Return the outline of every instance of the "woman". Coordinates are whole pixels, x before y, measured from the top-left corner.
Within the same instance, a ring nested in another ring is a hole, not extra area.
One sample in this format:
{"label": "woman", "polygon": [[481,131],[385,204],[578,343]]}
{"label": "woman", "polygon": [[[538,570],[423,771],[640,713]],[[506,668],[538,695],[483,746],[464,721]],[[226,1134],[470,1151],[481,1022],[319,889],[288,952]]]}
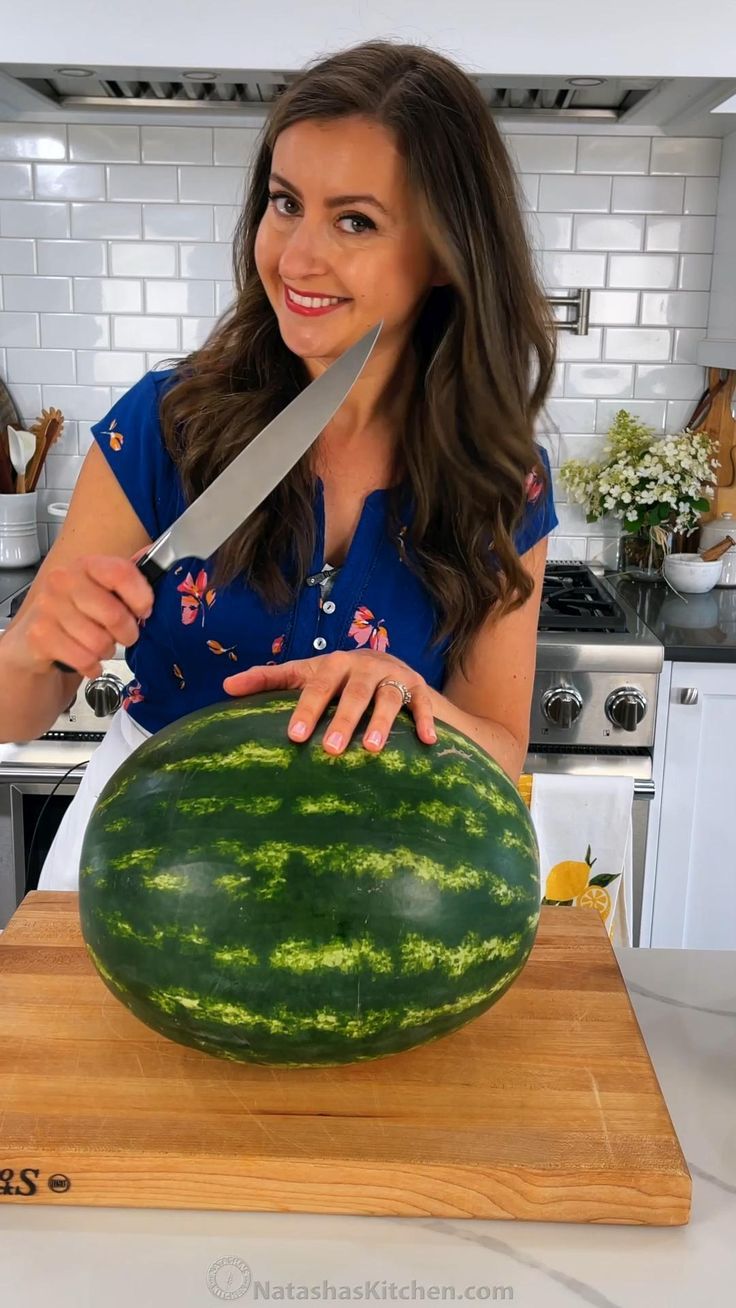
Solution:
{"label": "woman", "polygon": [[[472,736],[517,781],[525,757],[547,532],[556,524],[546,457],[533,441],[534,422],[547,394],[554,365],[553,325],[526,240],[514,171],[492,120],[473,82],[449,60],[420,47],[373,41],[322,61],[301,74],[276,104],[264,132],[234,243],[236,300],[201,348],[169,369],[147,373],[97,425],[61,534],[41,567],[27,601],[0,644],[2,739],[28,739],[47,729],[80,684],[122,642],[135,678],[63,821],[38,887],[76,889],[81,840],[94,800],[111,773],[147,733],[222,697],[287,687],[301,692],[287,731],[294,741],[308,740],[327,704],[339,701],[322,746],[333,754],[345,750],[367,708],[362,747],[380,751],[403,704],[413,713],[419,738],[431,747],[437,718]],[[152,590],[132,562],[286,403],[379,319],[385,324],[367,368],[310,451],[212,560],[184,560]],[[76,676],[53,668],[55,658],[78,670]]]}

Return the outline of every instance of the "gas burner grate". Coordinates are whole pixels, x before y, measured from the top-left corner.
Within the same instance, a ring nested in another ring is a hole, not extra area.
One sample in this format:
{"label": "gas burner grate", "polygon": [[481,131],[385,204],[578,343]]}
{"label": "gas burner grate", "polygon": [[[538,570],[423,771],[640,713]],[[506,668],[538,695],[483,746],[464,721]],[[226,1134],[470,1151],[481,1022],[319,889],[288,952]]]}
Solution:
{"label": "gas burner grate", "polygon": [[623,609],[603,586],[589,567],[583,564],[550,562],[546,565],[538,629],[542,631],[603,631],[614,632],[627,630],[627,620]]}

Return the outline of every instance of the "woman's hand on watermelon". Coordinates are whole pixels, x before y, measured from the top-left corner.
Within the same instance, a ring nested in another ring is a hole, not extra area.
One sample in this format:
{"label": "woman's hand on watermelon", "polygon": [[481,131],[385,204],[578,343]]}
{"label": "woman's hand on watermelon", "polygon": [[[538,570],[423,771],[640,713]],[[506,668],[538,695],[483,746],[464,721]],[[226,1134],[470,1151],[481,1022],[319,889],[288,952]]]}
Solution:
{"label": "woman's hand on watermelon", "polygon": [[290,739],[299,742],[306,741],[330,703],[338,699],[337,708],[323,740],[325,751],[338,755],[347,747],[363,715],[375,698],[374,709],[363,737],[364,747],[377,753],[385,743],[392,725],[402,706],[402,695],[397,687],[389,685],[377,689],[379,682],[387,676],[401,682],[411,691],[412,699],[409,708],[415,720],[418,738],[428,745],[437,740],[429,688],[422,677],[393,655],[370,650],[338,651],[313,658],[291,661],[278,665],[259,665],[224,679],[223,688],[228,695],[239,696],[286,689],[303,691],[287,728]]}

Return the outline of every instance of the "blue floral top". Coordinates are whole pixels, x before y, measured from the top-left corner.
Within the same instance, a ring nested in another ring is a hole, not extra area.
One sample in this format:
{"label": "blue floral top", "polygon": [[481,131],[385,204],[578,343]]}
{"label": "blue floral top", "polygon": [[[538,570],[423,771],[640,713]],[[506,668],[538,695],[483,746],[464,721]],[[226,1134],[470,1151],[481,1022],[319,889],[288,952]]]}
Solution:
{"label": "blue floral top", "polygon": [[[135,676],[125,689],[124,709],[150,733],[195,709],[228,698],[222,688],[224,677],[252,666],[304,658],[323,652],[368,648],[391,653],[419,672],[431,687],[442,691],[447,643],[430,648],[436,614],[429,593],[403,561],[403,531],[391,540],[386,529],[386,489],[368,494],[348,555],[340,568],[332,570],[324,557],[323,482],[317,477],[314,502],[316,541],[310,574],[293,604],[273,614],[241,578],[216,589],[210,584],[213,560],[183,559],[156,584],[153,615],[141,625],[138,642],[126,649],[126,659]],[[159,398],[175,369],[147,372],[91,430],[131,504],[152,539],[156,539],[187,506],[180,477],[165,448],[158,416]],[[532,473],[528,480],[528,511],[515,538],[520,555],[558,525],[551,489],[543,495],[541,481]],[[410,499],[405,492],[405,522],[410,522]],[[540,457],[548,468],[547,454],[540,447]]]}

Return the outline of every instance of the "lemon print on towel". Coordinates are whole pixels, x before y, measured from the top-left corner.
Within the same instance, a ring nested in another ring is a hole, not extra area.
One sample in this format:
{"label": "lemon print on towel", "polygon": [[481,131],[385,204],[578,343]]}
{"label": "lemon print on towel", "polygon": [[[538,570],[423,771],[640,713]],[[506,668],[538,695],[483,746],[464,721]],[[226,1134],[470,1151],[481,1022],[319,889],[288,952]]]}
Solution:
{"label": "lemon print on towel", "polygon": [[595,876],[590,875],[596,859],[591,857],[591,848],[589,844],[584,860],[565,860],[558,863],[551,869],[546,879],[544,897],[541,903],[562,906],[569,906],[576,902],[578,907],[591,907],[596,909],[605,922],[611,907],[611,898],[605,887],[618,878],[619,874],[608,874],[600,873]]}

